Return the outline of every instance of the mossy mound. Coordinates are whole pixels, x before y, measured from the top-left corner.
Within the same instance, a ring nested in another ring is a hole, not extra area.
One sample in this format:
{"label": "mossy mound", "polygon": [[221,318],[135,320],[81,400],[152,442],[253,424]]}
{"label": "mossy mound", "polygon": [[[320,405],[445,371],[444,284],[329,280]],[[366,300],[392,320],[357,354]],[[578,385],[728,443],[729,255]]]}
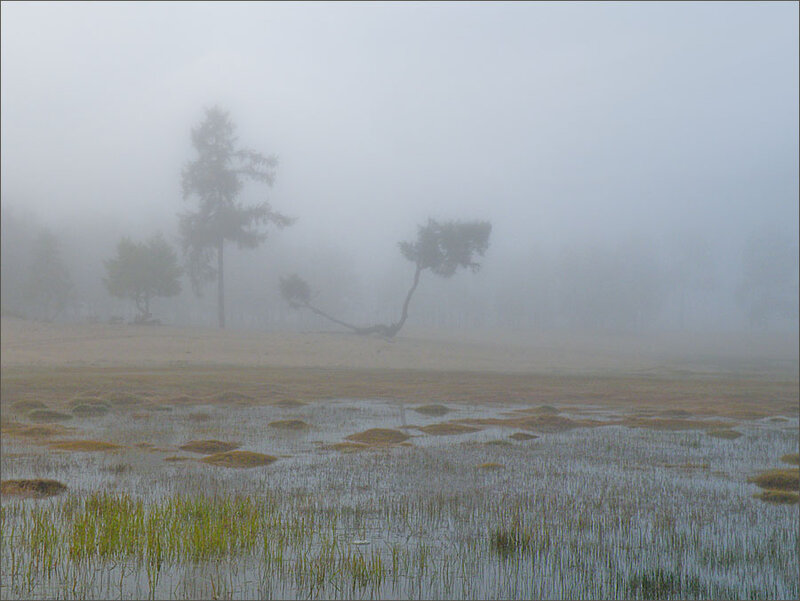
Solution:
{"label": "mossy mound", "polygon": [[253,401],[253,397],[243,393],[235,391],[226,391],[215,395],[214,399],[219,403],[226,404],[234,404],[249,403]]}
{"label": "mossy mound", "polygon": [[509,438],[519,441],[523,441],[530,440],[538,438],[538,436],[530,434],[523,432],[517,432],[510,435]]}
{"label": "mossy mound", "polygon": [[295,431],[303,431],[310,428],[309,424],[301,420],[293,419],[287,420],[277,420],[269,423],[268,427],[282,430]]}
{"label": "mossy mound", "polygon": [[64,441],[52,443],[50,447],[59,450],[79,452],[93,452],[110,451],[122,448],[120,445],[96,440],[76,440],[72,441]]}
{"label": "mossy mound", "polygon": [[796,491],[800,490],[800,470],[788,468],[790,469],[775,469],[766,471],[749,480],[764,489],[779,491]]}
{"label": "mossy mound", "polygon": [[278,459],[274,456],[248,451],[228,451],[207,456],[200,460],[205,463],[216,466],[232,468],[251,468],[269,465]]}
{"label": "mossy mound", "polygon": [[684,419],[686,418],[690,418],[694,415],[690,412],[685,410],[675,409],[668,410],[659,411],[658,415],[665,417]]}
{"label": "mossy mound", "polygon": [[290,399],[284,399],[273,403],[274,406],[287,409],[291,409],[298,408],[306,406],[306,403],[298,400]]}
{"label": "mossy mound", "polygon": [[12,406],[17,412],[25,413],[36,410],[47,409],[47,405],[41,401],[33,400],[24,400],[22,401],[18,401],[12,404]]}
{"label": "mossy mound", "polygon": [[141,395],[135,393],[129,392],[116,391],[105,394],[103,398],[113,406],[125,408],[139,406],[145,402]]}
{"label": "mossy mound", "polygon": [[48,409],[39,409],[30,412],[27,417],[33,421],[39,423],[50,423],[64,421],[72,419],[72,415]]}
{"label": "mossy mound", "polygon": [[718,429],[711,429],[706,431],[707,435],[712,437],[724,439],[728,440],[732,440],[741,437],[743,433],[730,429],[720,428]]}
{"label": "mossy mound", "polygon": [[788,491],[776,490],[766,490],[762,492],[755,494],[754,497],[766,502],[774,504],[797,504],[800,497],[797,493]]}
{"label": "mossy mound", "polygon": [[545,432],[559,432],[580,427],[582,424],[568,418],[556,415],[548,414],[545,414],[527,418],[519,422],[518,426],[525,429],[530,429]]}
{"label": "mossy mound", "polygon": [[44,498],[54,496],[62,493],[67,490],[67,486],[58,481],[49,479],[17,479],[13,480],[5,480],[0,483],[0,494],[4,495],[15,496],[26,498]]}
{"label": "mossy mound", "polygon": [[55,425],[37,425],[35,426],[23,424],[17,422],[13,422],[2,427],[2,432],[11,436],[17,436],[29,438],[48,438],[57,435],[62,435],[69,431],[67,428]]}
{"label": "mossy mound", "polygon": [[347,436],[346,439],[355,442],[370,444],[397,444],[406,441],[410,436],[398,430],[379,428],[373,428],[365,431]]}
{"label": "mossy mound", "polygon": [[780,459],[784,463],[796,465],[800,464],[800,455],[797,453],[793,453],[789,454],[782,455]]}
{"label": "mossy mound", "polygon": [[101,401],[96,401],[94,402],[86,402],[75,405],[70,413],[77,417],[98,417],[106,415],[109,411],[109,407],[108,404]]}
{"label": "mossy mound", "polygon": [[450,410],[449,408],[443,405],[439,404],[429,404],[418,406],[413,408],[414,411],[421,414],[429,416],[442,416],[448,413]]}
{"label": "mossy mound", "polygon": [[216,440],[201,440],[197,441],[191,441],[179,447],[182,450],[194,453],[208,455],[223,453],[239,448],[241,445],[237,443],[228,442]]}
{"label": "mossy mound", "polygon": [[443,423],[435,424],[420,427],[419,430],[425,433],[433,435],[457,435],[476,432],[481,430],[481,428],[450,422]]}
{"label": "mossy mound", "polygon": [[325,447],[325,448],[342,452],[350,452],[361,451],[366,450],[371,448],[370,445],[361,443],[353,442],[340,442]]}

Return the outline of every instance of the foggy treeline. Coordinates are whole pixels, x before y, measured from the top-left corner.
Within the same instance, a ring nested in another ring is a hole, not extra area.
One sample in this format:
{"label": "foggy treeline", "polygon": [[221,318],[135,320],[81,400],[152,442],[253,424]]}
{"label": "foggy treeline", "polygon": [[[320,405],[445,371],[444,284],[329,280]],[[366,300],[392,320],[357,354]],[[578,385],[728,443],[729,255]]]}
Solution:
{"label": "foggy treeline", "polygon": [[[397,318],[415,270],[397,248],[429,220],[489,222],[492,235],[479,272],[421,279],[404,329],[502,328],[524,331],[568,330],[613,332],[771,330],[792,335],[798,331],[798,8],[796,3],[470,3],[7,3],[2,4],[2,164],[2,315],[72,322],[132,322],[138,314],[132,300],[112,297],[102,279],[124,236],[136,245],[160,234],[187,266],[180,216],[198,209],[202,194],[182,185],[182,170],[198,157],[191,133],[212,105],[229,112],[237,138],[232,147],[275,157],[274,176],[243,180],[232,199],[250,209],[266,202],[287,227],[265,227],[266,241],[256,232],[253,249],[239,250],[243,237],[225,236],[223,312],[212,282],[198,298],[184,273],[179,294],[141,303],[162,324],[194,326],[241,328],[269,330],[335,330],[318,316],[292,309],[280,296],[280,278],[295,273],[311,286],[313,306],[352,324],[388,324]],[[195,251],[214,269],[212,245],[198,243]]]}
{"label": "foggy treeline", "polygon": [[[480,272],[458,274],[449,280],[424,279],[408,318],[410,328],[495,328],[531,331],[570,330],[640,333],[656,331],[766,329],[796,328],[798,324],[798,247],[776,230],[756,229],[739,241],[735,257],[723,256],[704,237],[685,233],[672,242],[631,236],[611,240],[544,246],[533,241],[521,249],[489,249]],[[294,229],[273,235],[257,250],[230,251],[226,288],[229,324],[232,328],[333,330],[337,328],[315,316],[292,310],[279,294],[279,276],[301,272],[312,287],[315,303],[346,319],[369,322],[389,321],[397,315],[412,269],[397,250],[397,240],[386,239],[384,248],[374,249],[383,262],[368,269],[358,257],[331,241],[309,239],[302,231],[302,218]],[[111,297],[103,284],[104,262],[112,257],[121,235],[141,240],[153,233],[127,231],[119,224],[88,222],[61,229],[42,222],[31,213],[5,202],[2,208],[2,314],[33,319],[82,322],[132,321],[136,312],[132,302]],[[215,326],[215,296],[211,288],[198,298],[184,276],[179,296],[153,299],[153,316],[166,324],[186,326]],[[176,233],[162,230],[168,240],[178,249]]]}

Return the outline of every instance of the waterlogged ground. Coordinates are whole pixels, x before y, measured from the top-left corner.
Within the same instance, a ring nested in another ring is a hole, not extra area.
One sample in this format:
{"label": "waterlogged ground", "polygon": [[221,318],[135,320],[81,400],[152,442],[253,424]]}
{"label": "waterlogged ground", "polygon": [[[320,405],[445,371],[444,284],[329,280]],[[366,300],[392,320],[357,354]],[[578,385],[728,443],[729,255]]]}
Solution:
{"label": "waterlogged ground", "polygon": [[[388,386],[375,386],[376,398],[326,397],[305,392],[302,403],[286,395],[258,395],[256,386],[227,382],[224,391],[204,389],[201,377],[192,385],[171,380],[163,389],[97,382],[76,372],[64,394],[51,379],[35,395],[29,385],[7,383],[3,399],[2,480],[38,478],[58,480],[68,491],[44,499],[2,495],[2,598],[672,598],[798,598],[798,505],[766,503],[754,496],[761,490],[748,480],[763,470],[788,467],[780,458],[799,449],[795,383],[787,396],[769,387],[760,412],[737,405],[727,413],[709,403],[714,383],[700,382],[695,400],[682,389],[682,409],[643,400],[614,403],[613,384],[604,383],[596,401],[551,393],[546,404],[516,393],[508,400],[431,398],[422,403]],[[180,449],[189,442],[210,440],[231,443],[236,449],[275,457],[268,465],[246,468],[217,467],[201,461],[206,455]],[[390,429],[409,437],[394,444],[362,444],[346,437],[375,428]],[[431,403],[442,406],[422,414],[415,409]],[[620,398],[631,392],[620,386]],[[55,411],[60,417],[34,412]]]}

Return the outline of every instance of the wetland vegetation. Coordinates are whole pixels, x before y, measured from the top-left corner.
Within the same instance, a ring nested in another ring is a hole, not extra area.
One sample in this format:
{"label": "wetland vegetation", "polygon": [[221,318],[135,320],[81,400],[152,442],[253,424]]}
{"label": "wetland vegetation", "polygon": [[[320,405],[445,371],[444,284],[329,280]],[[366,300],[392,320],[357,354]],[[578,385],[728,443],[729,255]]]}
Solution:
{"label": "wetland vegetation", "polygon": [[[2,598],[796,598],[798,594],[797,383],[624,380],[488,374],[423,374],[408,388],[409,373],[378,372],[352,373],[234,368],[137,370],[20,368],[4,370],[2,393]],[[37,423],[31,413],[103,406],[108,412],[76,414],[66,423]],[[364,386],[362,375],[381,393],[373,396],[353,394]],[[476,400],[492,398],[491,389],[504,389],[501,400]],[[742,394],[747,386],[760,396]]]}

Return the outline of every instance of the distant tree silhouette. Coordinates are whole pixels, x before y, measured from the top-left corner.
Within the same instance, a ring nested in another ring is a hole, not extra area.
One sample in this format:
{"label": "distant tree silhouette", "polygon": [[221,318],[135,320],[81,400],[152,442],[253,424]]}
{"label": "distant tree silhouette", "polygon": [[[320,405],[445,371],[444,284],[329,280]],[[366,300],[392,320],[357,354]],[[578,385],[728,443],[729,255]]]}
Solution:
{"label": "distant tree silhouette", "polygon": [[125,237],[118,243],[116,256],[104,262],[107,274],[103,281],[111,296],[133,300],[138,312],[135,321],[140,324],[151,321],[150,302],[153,297],[170,297],[178,294],[181,289],[179,278],[182,272],[176,252],[158,233],[146,242],[137,243]]}
{"label": "distant tree silhouette", "polygon": [[[264,241],[268,235],[258,226],[272,224],[280,228],[293,224],[294,220],[273,210],[267,201],[247,207],[237,200],[245,180],[251,180],[272,186],[278,159],[274,156],[265,156],[253,150],[238,148],[236,144],[235,127],[227,113],[218,107],[207,109],[204,121],[191,132],[192,143],[198,155],[195,160],[187,164],[182,173],[183,199],[195,196],[198,203],[197,210],[180,215],[180,230],[189,273],[194,291],[199,295],[203,285],[216,279],[218,291],[218,322],[220,329],[225,327],[224,284],[224,247],[226,242],[235,242],[239,248],[253,249]],[[216,257],[216,269],[211,263]]]}
{"label": "distant tree silhouette", "polygon": [[52,321],[61,314],[71,301],[74,287],[70,273],[61,256],[57,238],[49,230],[42,230],[33,244],[33,257],[28,278],[25,287],[26,312],[46,321]]}
{"label": "distant tree silhouette", "polygon": [[441,223],[429,218],[427,224],[418,228],[417,238],[412,242],[405,241],[399,243],[400,251],[405,258],[414,264],[415,268],[412,284],[403,302],[400,318],[392,324],[377,324],[369,326],[360,326],[348,323],[329,314],[312,304],[311,299],[311,290],[308,284],[296,274],[281,278],[281,293],[285,300],[295,309],[305,309],[362,335],[375,334],[392,339],[403,327],[408,317],[410,302],[418,286],[421,274],[425,270],[429,270],[439,277],[448,278],[454,275],[459,268],[468,268],[477,273],[481,265],[475,261],[475,255],[483,256],[488,248],[491,223],[478,221],[472,222],[449,221]]}

